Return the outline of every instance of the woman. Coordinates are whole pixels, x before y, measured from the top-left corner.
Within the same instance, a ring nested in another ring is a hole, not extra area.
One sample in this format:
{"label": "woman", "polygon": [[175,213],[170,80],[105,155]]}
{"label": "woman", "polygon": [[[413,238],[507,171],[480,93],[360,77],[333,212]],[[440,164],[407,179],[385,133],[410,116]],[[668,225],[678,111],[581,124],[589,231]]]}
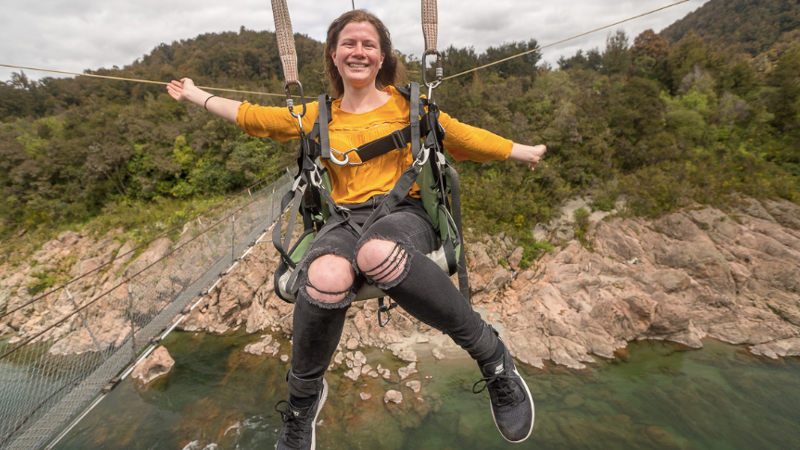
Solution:
{"label": "woman", "polygon": [[[313,243],[301,263],[300,284],[293,316],[293,348],[291,368],[287,376],[290,400],[281,402],[283,423],[277,448],[315,448],[315,422],[328,394],[323,376],[341,336],[346,312],[362,280],[376,284],[410,314],[447,334],[478,362],[485,386],[489,390],[492,415],[503,437],[512,442],[525,441],[532,431],[534,410],[531,395],[498,335],[470,306],[443,271],[424,255],[438,246],[438,238],[414,187],[395,209],[355,237],[347,227],[333,227]],[[331,151],[345,151],[400,129],[409,124],[409,101],[392,86],[399,81],[401,69],[393,52],[389,33],[382,22],[370,13],[359,10],[344,13],[329,26],[325,50],[325,69],[334,95],[329,126]],[[336,203],[351,209],[351,219],[361,224],[369,217],[377,197],[388,192],[412,160],[410,145],[401,151],[392,151],[363,164],[340,166],[326,163],[332,182],[332,196]],[[177,100],[204,106],[210,112],[238,123],[248,134],[282,140],[299,138],[297,120],[284,108],[259,106],[218,97],[198,89],[189,78],[169,83],[167,92]],[[441,112],[440,122],[446,132],[444,146],[455,158],[479,161],[511,159],[528,164],[532,170],[546,150],[545,145],[525,146],[460,122]],[[308,103],[302,129],[311,129],[318,113],[318,103]]]}

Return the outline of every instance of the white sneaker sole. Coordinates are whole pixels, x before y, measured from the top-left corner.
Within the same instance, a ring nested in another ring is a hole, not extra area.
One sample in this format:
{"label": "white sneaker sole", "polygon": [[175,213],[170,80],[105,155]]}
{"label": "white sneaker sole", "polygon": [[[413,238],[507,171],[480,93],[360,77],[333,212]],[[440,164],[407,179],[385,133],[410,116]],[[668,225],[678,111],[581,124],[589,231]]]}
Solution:
{"label": "white sneaker sole", "polygon": [[320,394],[320,398],[317,407],[312,424],[312,437],[311,450],[315,450],[316,439],[315,432],[317,420],[321,410],[326,400],[328,392],[328,387],[327,383],[323,377],[323,388]]}
{"label": "white sneaker sole", "polygon": [[[500,435],[507,441],[511,443],[520,443],[528,439],[532,432],[535,420],[535,410],[533,398],[527,385],[525,381],[518,372],[515,366],[513,371],[521,380],[526,392],[528,397],[531,401],[531,423],[530,428],[526,436],[520,439],[515,441],[509,439],[505,437],[501,431]],[[490,408],[496,427],[500,430],[492,405],[490,399]]]}

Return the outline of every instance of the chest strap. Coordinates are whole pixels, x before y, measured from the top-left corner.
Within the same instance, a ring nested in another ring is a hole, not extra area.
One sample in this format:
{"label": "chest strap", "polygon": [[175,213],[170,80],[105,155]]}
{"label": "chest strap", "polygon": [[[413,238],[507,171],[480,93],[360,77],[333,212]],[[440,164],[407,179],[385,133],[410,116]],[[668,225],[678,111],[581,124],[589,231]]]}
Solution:
{"label": "chest strap", "polygon": [[[331,100],[327,95],[323,94],[319,97],[320,112],[318,116],[317,124],[319,128],[318,134],[313,135],[319,139],[311,144],[319,149],[313,153],[319,155],[321,159],[328,160],[337,165],[346,165],[351,163],[350,154],[355,152],[362,164],[363,163],[394,150],[403,149],[410,143],[412,143],[421,136],[426,136],[429,131],[428,121],[423,119],[427,113],[424,108],[424,99],[419,98],[417,88],[415,97],[405,90],[397,89],[404,95],[412,99],[416,98],[416,101],[411,101],[411,118],[410,125],[375,140],[366,143],[356,148],[346,151],[342,157],[338,158],[334,155],[332,156],[327,130],[327,125],[331,118],[330,108]],[[419,115],[415,117],[414,110],[418,110]],[[334,149],[334,153],[342,154]]]}

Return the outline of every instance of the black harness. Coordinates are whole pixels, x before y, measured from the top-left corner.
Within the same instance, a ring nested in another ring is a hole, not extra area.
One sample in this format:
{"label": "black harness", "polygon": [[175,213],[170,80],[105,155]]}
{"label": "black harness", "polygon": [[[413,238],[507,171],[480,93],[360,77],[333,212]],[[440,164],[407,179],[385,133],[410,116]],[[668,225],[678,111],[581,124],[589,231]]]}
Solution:
{"label": "black harness", "polygon": [[[438,120],[439,110],[436,104],[420,97],[418,83],[411,83],[407,88],[397,88],[410,102],[410,120],[408,126],[343,153],[330,149],[328,125],[331,119],[331,98],[324,94],[319,97],[319,113],[310,133],[304,135],[301,128],[301,144],[297,159],[298,169],[292,188],[282,197],[281,210],[286,211],[291,204],[288,227],[282,237],[282,218],[278,220],[273,230],[273,242],[282,259],[275,273],[275,291],[284,301],[293,302],[297,292],[297,266],[311,241],[324,232],[323,225],[332,221],[349,228],[359,237],[362,230],[392,211],[404,199],[415,182],[420,188],[423,204],[439,235],[446,261],[446,271],[450,274],[459,273],[459,290],[469,300],[469,289],[463,247],[458,180],[457,174],[445,157],[442,142],[445,133]],[[325,168],[319,161],[326,160],[335,165],[351,164],[350,155],[355,153],[363,163],[392,151],[405,149],[410,142],[414,162],[402,174],[392,189],[382,197],[377,206],[361,228],[349,219],[349,210],[337,204],[330,195],[330,182]],[[298,213],[303,217],[304,231],[294,246],[289,244]],[[384,307],[380,297],[381,311],[385,312],[395,305]]]}

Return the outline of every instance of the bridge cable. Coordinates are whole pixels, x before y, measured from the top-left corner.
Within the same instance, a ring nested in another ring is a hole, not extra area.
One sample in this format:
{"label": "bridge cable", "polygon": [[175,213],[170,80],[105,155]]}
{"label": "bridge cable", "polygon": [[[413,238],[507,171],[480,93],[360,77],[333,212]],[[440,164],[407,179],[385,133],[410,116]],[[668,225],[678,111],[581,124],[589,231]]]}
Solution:
{"label": "bridge cable", "polygon": [[58,291],[67,287],[93,273],[97,272],[105,267],[110,265],[121,258],[133,253],[148,246],[157,240],[183,227],[188,223],[198,219],[203,215],[211,213],[234,200],[238,197],[243,196],[246,191],[249,195],[253,188],[265,182],[265,180],[261,180],[218,203],[207,210],[194,216],[181,225],[177,225],[169,229],[162,232],[151,239],[124,253],[116,255],[113,259],[93,269],[81,274],[59,286],[51,289],[33,298],[22,304],[1,313],[0,314],[0,320]]}
{"label": "bridge cable", "polygon": [[157,260],[149,264],[132,275],[126,277],[118,283],[84,304],[67,315],[23,341],[18,345],[10,350],[0,355],[0,360],[15,352],[67,320],[100,300],[118,288],[134,279],[147,270],[171,256],[189,244],[205,235],[205,233],[236,214],[248,205],[243,205],[224,217],[215,222],[200,233],[173,249]]}

